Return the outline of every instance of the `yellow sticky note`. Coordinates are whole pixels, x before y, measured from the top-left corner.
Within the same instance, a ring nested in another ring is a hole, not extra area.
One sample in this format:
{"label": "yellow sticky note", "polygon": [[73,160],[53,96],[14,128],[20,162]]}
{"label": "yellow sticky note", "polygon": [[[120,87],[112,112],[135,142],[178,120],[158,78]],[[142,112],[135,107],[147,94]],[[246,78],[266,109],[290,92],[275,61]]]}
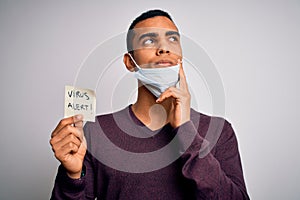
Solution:
{"label": "yellow sticky note", "polygon": [[78,87],[70,86],[65,86],[65,100],[64,113],[65,117],[69,117],[78,114],[82,114],[84,118],[83,120],[86,121],[90,121],[95,122],[96,102],[96,96],[94,91],[90,89],[76,88]]}

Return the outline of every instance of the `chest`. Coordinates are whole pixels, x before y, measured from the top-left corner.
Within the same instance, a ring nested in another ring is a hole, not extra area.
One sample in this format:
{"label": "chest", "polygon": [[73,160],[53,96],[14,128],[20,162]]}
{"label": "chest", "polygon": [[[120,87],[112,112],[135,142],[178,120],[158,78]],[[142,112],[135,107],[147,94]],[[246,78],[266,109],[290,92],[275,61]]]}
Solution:
{"label": "chest", "polygon": [[104,192],[107,199],[140,199],[140,197],[151,199],[184,199],[187,195],[191,195],[193,190],[193,183],[186,179],[181,175],[181,164],[179,159],[173,163],[161,169],[155,171],[144,173],[132,173],[124,172],[116,170],[109,168],[105,169],[104,172],[106,179],[106,188],[103,188],[105,192]]}

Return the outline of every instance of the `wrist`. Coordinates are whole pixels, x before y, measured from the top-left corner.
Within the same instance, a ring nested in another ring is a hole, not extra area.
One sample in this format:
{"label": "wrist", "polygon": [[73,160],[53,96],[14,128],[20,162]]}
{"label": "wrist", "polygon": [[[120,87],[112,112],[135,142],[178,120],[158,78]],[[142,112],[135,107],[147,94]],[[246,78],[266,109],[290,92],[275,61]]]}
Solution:
{"label": "wrist", "polygon": [[83,166],[81,170],[77,172],[73,173],[75,172],[67,172],[69,171],[66,172],[69,177],[73,179],[79,179],[85,176],[86,172],[85,166]]}
{"label": "wrist", "polygon": [[77,179],[81,178],[81,174],[82,170],[80,171],[75,173],[71,172],[66,171],[68,172],[66,172],[69,177],[73,179]]}

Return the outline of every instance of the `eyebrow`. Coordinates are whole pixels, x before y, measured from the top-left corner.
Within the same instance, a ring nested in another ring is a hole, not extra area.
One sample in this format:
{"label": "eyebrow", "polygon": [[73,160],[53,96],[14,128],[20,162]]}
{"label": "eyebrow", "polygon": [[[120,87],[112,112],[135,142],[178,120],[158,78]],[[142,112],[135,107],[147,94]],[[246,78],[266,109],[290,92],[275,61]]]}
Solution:
{"label": "eyebrow", "polygon": [[174,35],[178,35],[176,36],[180,37],[180,34],[176,31],[167,31],[165,35],[167,36]]}
{"label": "eyebrow", "polygon": [[153,32],[149,32],[149,33],[142,34],[139,38],[139,40],[140,42],[143,38],[148,37],[158,37],[158,34]]}
{"label": "eyebrow", "polygon": [[[158,37],[158,33],[150,32],[148,33],[142,34],[139,38],[138,40],[141,41],[143,38],[148,37]],[[167,31],[165,34],[165,36],[176,35],[179,37],[180,37],[180,34],[176,31]]]}

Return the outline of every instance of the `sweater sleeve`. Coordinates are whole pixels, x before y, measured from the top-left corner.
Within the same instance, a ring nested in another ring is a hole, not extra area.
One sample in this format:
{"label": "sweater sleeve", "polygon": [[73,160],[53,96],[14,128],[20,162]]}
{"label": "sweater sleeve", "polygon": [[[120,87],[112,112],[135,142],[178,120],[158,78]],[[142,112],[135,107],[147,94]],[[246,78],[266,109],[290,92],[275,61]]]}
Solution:
{"label": "sweater sleeve", "polygon": [[52,191],[52,193],[51,200],[87,200],[94,199],[94,193],[93,189],[94,179],[94,174],[91,166],[90,157],[91,157],[89,153],[87,152],[84,162],[85,174],[82,178],[77,179],[73,179],[68,176],[65,169],[62,165],[59,166],[57,175],[55,181],[54,187]]}
{"label": "sweater sleeve", "polygon": [[[249,199],[246,189],[244,181],[241,163],[236,136],[230,124],[226,120],[225,122],[220,136],[216,144],[214,153],[210,151],[204,156],[199,155],[200,149],[205,151],[209,146],[209,141],[202,137],[197,131],[192,121],[189,121],[179,127],[178,132],[180,145],[186,150],[181,157],[183,161],[182,173],[184,177],[193,181],[196,186],[196,193],[197,199],[211,199],[234,200]],[[189,146],[185,145],[186,137],[195,136],[192,144]]]}

